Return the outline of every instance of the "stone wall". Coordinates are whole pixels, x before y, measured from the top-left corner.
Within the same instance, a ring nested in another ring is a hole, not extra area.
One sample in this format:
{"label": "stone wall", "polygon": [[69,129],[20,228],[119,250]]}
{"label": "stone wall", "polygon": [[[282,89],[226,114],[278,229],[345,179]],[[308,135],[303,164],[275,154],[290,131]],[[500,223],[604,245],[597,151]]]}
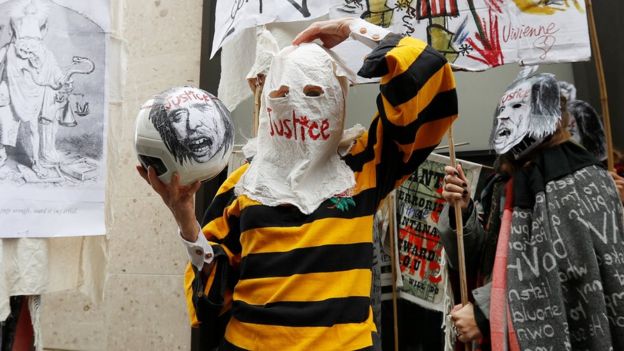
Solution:
{"label": "stone wall", "polygon": [[158,197],[138,175],[134,167],[137,162],[133,144],[135,116],[141,104],[152,95],[172,86],[199,84],[202,12],[202,0],[157,0],[149,1],[111,0],[113,30],[109,68],[112,77],[108,137],[107,226],[108,262],[104,284],[103,301],[94,303],[76,291],[44,295],[42,318],[43,340],[45,349],[80,350],[190,350],[190,332],[183,294],[183,276],[186,254],[176,235],[176,224]]}

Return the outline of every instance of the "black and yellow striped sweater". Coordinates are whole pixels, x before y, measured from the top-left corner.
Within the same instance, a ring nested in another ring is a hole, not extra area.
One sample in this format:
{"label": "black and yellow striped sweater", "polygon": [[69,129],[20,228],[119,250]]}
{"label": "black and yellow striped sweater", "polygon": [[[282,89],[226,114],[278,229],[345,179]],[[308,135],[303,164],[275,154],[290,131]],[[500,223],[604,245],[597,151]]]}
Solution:
{"label": "black and yellow striped sweater", "polygon": [[[375,330],[370,306],[373,216],[381,200],[415,171],[437,145],[457,115],[457,101],[454,78],[450,66],[443,57],[420,40],[390,34],[368,56],[359,74],[365,77],[381,77],[380,90],[377,100],[378,112],[366,133],[358,139],[344,161],[354,172],[357,186],[348,194],[339,195],[322,203],[313,213],[306,215],[293,206],[270,207],[234,193],[234,186],[248,167],[242,166],[224,182],[207,212],[203,231],[218,255],[224,256],[208,277],[188,264],[185,284],[192,324],[202,323],[202,298],[213,296],[220,301],[219,294],[227,289],[223,310],[229,309],[231,317],[225,332],[225,349],[240,350],[353,350],[366,349],[372,345],[371,333]],[[228,264],[228,275],[216,268]],[[229,282],[221,282],[227,275]]]}

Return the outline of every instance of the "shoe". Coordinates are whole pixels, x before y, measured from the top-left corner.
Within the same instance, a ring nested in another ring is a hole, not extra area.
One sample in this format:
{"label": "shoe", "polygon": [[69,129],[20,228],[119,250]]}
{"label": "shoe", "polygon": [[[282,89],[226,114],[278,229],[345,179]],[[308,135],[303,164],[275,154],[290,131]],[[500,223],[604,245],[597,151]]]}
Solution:
{"label": "shoe", "polygon": [[36,175],[40,178],[46,178],[50,176],[50,173],[46,168],[42,167],[37,163],[33,163],[32,167],[31,168]]}

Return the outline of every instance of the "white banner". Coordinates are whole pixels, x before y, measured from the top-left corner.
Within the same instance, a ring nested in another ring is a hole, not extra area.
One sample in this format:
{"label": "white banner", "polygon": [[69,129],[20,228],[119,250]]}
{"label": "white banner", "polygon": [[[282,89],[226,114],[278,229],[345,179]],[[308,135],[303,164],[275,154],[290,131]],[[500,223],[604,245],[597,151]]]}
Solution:
{"label": "white banner", "polygon": [[[458,69],[478,71],[509,63],[539,64],[543,63],[580,61],[589,59],[591,53],[584,1],[578,0],[539,2],[534,0],[316,0],[312,2],[280,0],[230,1],[220,0],[217,4],[216,27],[212,55],[225,43],[230,42],[223,48],[221,81],[219,88],[219,97],[231,110],[250,95],[245,78],[248,71],[240,68],[253,66],[256,46],[256,37],[250,30],[232,40],[235,32],[242,33],[244,28],[281,21],[310,21],[329,12],[330,17],[361,17],[373,23],[389,28],[396,33],[409,35],[426,40],[439,51]],[[347,40],[333,49],[354,72],[358,71],[366,55],[370,53],[371,49],[354,40]],[[278,42],[281,47],[288,45],[301,28],[277,24],[271,29],[280,36]],[[375,81],[358,77],[358,84]],[[296,8],[302,9],[307,8],[310,16],[306,16]]]}
{"label": "white banner", "polygon": [[[396,33],[413,36],[425,40],[434,48],[443,54],[455,68],[474,71],[479,71],[509,63],[538,64],[560,62],[572,62],[588,60],[591,54],[585,5],[583,0],[549,1],[523,0],[340,0],[341,4],[329,13],[332,18],[348,16],[360,17],[374,24],[387,28]],[[356,61],[355,66],[360,65],[363,57],[369,50],[362,46],[360,50],[352,48],[353,44],[345,43],[348,49],[336,48],[347,62]]]}
{"label": "white banner", "polygon": [[275,22],[291,22],[309,20],[328,14],[330,7],[334,6],[339,2],[335,0],[288,0],[219,0],[216,5],[215,26],[211,56],[211,59],[222,45],[244,29]]}
{"label": "white banner", "polygon": [[85,2],[76,0],[10,0],[0,2],[0,195],[0,238],[15,237],[40,237],[94,235],[105,234],[104,213],[104,192],[106,169],[105,144],[108,106],[106,68],[107,40],[110,24],[110,0],[101,0]]}

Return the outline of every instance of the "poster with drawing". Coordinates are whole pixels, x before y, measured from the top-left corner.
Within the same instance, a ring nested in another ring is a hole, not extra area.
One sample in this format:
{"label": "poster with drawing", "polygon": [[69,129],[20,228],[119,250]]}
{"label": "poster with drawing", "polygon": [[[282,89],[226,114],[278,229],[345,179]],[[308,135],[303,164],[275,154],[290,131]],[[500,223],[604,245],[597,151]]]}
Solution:
{"label": "poster with drawing", "polygon": [[327,14],[329,12],[329,8],[337,4],[337,0],[311,0],[313,1],[302,0],[219,0],[216,5],[215,26],[211,56],[211,59],[221,47],[244,29],[275,22],[290,22],[311,20]]}
{"label": "poster with drawing", "polygon": [[[396,191],[396,210],[397,214],[399,262],[403,283],[399,293],[400,297],[430,309],[444,312],[444,298],[448,278],[446,274],[444,253],[437,226],[444,204],[444,200],[441,195],[444,179],[444,167],[450,163],[449,158],[432,153],[428,158]],[[481,171],[481,166],[470,162],[461,161],[466,176],[471,184],[477,184]]]}
{"label": "poster with drawing", "polygon": [[104,234],[105,137],[107,112],[106,75],[106,43],[109,24],[109,0],[102,0],[85,2],[76,0],[0,0],[0,194],[0,237],[42,237]]}
{"label": "poster with drawing", "polygon": [[[560,62],[572,62],[588,60],[591,55],[585,4],[583,0],[548,1],[526,0],[340,0],[340,5],[330,11],[330,17],[336,18],[345,16],[360,17],[372,23],[389,29],[394,32],[419,38],[425,40],[434,48],[443,54],[454,67],[465,70],[478,71],[510,63],[537,64]],[[371,50],[362,45],[354,48],[352,43],[345,43],[343,48],[336,48],[347,62],[357,61],[356,66],[361,64],[363,56]]]}

